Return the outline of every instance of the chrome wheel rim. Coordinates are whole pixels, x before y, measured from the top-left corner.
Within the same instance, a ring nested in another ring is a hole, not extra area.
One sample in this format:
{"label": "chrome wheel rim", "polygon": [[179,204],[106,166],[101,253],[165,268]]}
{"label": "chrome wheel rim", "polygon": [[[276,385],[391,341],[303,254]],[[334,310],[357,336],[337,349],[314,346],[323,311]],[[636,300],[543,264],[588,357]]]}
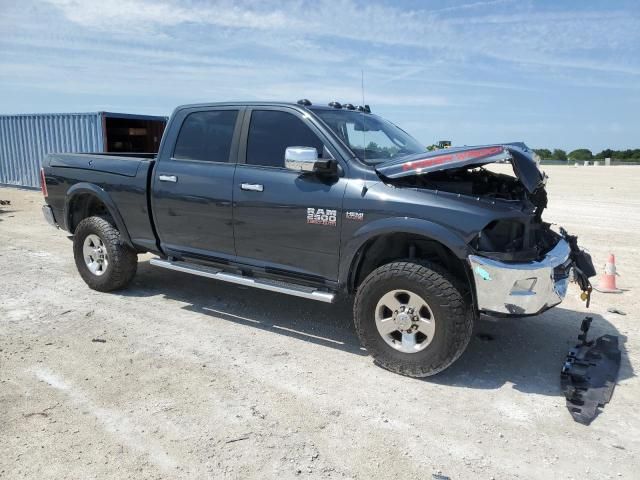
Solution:
{"label": "chrome wheel rim", "polygon": [[96,276],[100,276],[104,274],[108,268],[109,262],[106,246],[100,237],[94,234],[90,234],[85,238],[83,246],[83,255],[85,263],[90,272]]}
{"label": "chrome wheel rim", "polygon": [[398,289],[389,292],[381,297],[376,306],[375,313],[375,320],[378,331],[387,344],[398,351],[405,353],[416,353],[421,351],[432,342],[435,332],[435,318],[429,305],[421,296],[411,291]]}

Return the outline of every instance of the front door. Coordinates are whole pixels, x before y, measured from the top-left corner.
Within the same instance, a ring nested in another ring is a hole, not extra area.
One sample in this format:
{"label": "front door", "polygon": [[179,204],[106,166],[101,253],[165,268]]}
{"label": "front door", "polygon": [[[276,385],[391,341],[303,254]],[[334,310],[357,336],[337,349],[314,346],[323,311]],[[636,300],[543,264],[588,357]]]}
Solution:
{"label": "front door", "polygon": [[234,216],[236,249],[239,260],[320,280],[337,280],[339,257],[340,232],[342,221],[342,204],[346,183],[345,177],[327,179],[308,173],[301,174],[284,168],[285,149],[290,146],[315,147],[319,153],[323,152],[323,143],[320,131],[297,111],[264,107],[256,108],[249,112],[251,118],[245,119],[246,139],[246,149],[242,149],[234,180]]}
{"label": "front door", "polygon": [[163,251],[168,255],[199,258],[216,257],[229,259],[235,256],[232,219],[233,180],[237,154],[237,140],[241,121],[239,108],[218,107],[197,111],[178,112],[174,121],[176,130],[168,133],[167,143],[175,143],[174,152],[166,152],[155,167],[152,190],[154,220]]}

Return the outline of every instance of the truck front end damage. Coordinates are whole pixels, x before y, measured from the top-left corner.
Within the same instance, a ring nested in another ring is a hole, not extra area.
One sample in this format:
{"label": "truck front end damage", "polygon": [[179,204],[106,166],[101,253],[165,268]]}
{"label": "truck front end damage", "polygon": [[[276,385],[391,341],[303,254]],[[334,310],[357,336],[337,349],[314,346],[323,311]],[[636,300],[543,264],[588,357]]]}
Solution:
{"label": "truck front end damage", "polygon": [[569,244],[562,237],[557,243],[542,259],[526,262],[505,262],[478,255],[469,255],[468,259],[474,279],[478,310],[485,313],[519,315],[534,315],[560,303],[566,294],[572,262]]}
{"label": "truck front end damage", "polygon": [[[577,239],[564,231],[556,232],[542,218],[542,212],[547,207],[546,176],[539,170],[530,150],[523,143],[458,148],[407,157],[379,165],[377,171],[389,183],[395,186],[422,189],[474,199],[488,211],[487,224],[474,234],[468,244],[469,248],[468,262],[474,283],[478,311],[487,314],[514,316],[535,315],[560,303],[566,294],[571,272],[588,299],[591,287],[588,279],[595,274],[590,257],[577,247]],[[513,175],[493,171],[485,166],[494,163],[511,163]]]}
{"label": "truck front end damage", "polygon": [[560,303],[566,295],[569,279],[573,278],[583,292],[582,298],[586,300],[588,308],[592,288],[589,279],[596,274],[590,255],[577,246],[577,237],[569,235],[562,227],[559,234],[552,231],[545,223],[549,238],[555,238],[554,246],[539,258],[524,262],[509,262],[477,254],[469,255],[468,260],[471,268],[475,286],[478,310],[482,312],[492,314],[521,316],[538,314]]}

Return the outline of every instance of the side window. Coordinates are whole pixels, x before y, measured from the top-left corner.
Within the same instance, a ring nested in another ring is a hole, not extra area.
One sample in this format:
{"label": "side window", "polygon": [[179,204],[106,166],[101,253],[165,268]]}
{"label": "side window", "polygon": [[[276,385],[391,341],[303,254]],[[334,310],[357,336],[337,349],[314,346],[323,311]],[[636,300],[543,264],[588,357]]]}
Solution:
{"label": "side window", "polygon": [[298,146],[315,147],[319,155],[322,155],[323,144],[314,132],[298,118],[292,114],[279,111],[272,111],[254,110],[251,115],[247,145],[247,164],[277,167],[284,167],[284,155],[287,147]]}
{"label": "side window", "polygon": [[182,125],[176,143],[173,158],[184,160],[195,160],[217,162],[228,162],[236,120],[238,114],[238,110],[218,110],[214,111],[195,112],[188,115]]}

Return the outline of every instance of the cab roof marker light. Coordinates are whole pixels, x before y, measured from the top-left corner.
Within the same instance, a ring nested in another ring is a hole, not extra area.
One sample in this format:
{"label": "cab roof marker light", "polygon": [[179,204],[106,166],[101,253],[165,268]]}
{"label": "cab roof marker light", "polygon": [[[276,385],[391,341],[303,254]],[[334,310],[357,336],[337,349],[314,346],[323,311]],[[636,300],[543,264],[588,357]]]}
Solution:
{"label": "cab roof marker light", "polygon": [[344,108],[345,108],[349,110],[355,110],[355,108],[353,104],[347,103],[345,105],[344,103]]}
{"label": "cab roof marker light", "polygon": [[301,99],[297,101],[297,104],[303,106],[311,106],[312,104],[310,100],[306,99]]}
{"label": "cab roof marker light", "polygon": [[328,105],[333,108],[340,109],[342,108],[342,106],[339,102],[335,101],[333,101],[328,104]]}

